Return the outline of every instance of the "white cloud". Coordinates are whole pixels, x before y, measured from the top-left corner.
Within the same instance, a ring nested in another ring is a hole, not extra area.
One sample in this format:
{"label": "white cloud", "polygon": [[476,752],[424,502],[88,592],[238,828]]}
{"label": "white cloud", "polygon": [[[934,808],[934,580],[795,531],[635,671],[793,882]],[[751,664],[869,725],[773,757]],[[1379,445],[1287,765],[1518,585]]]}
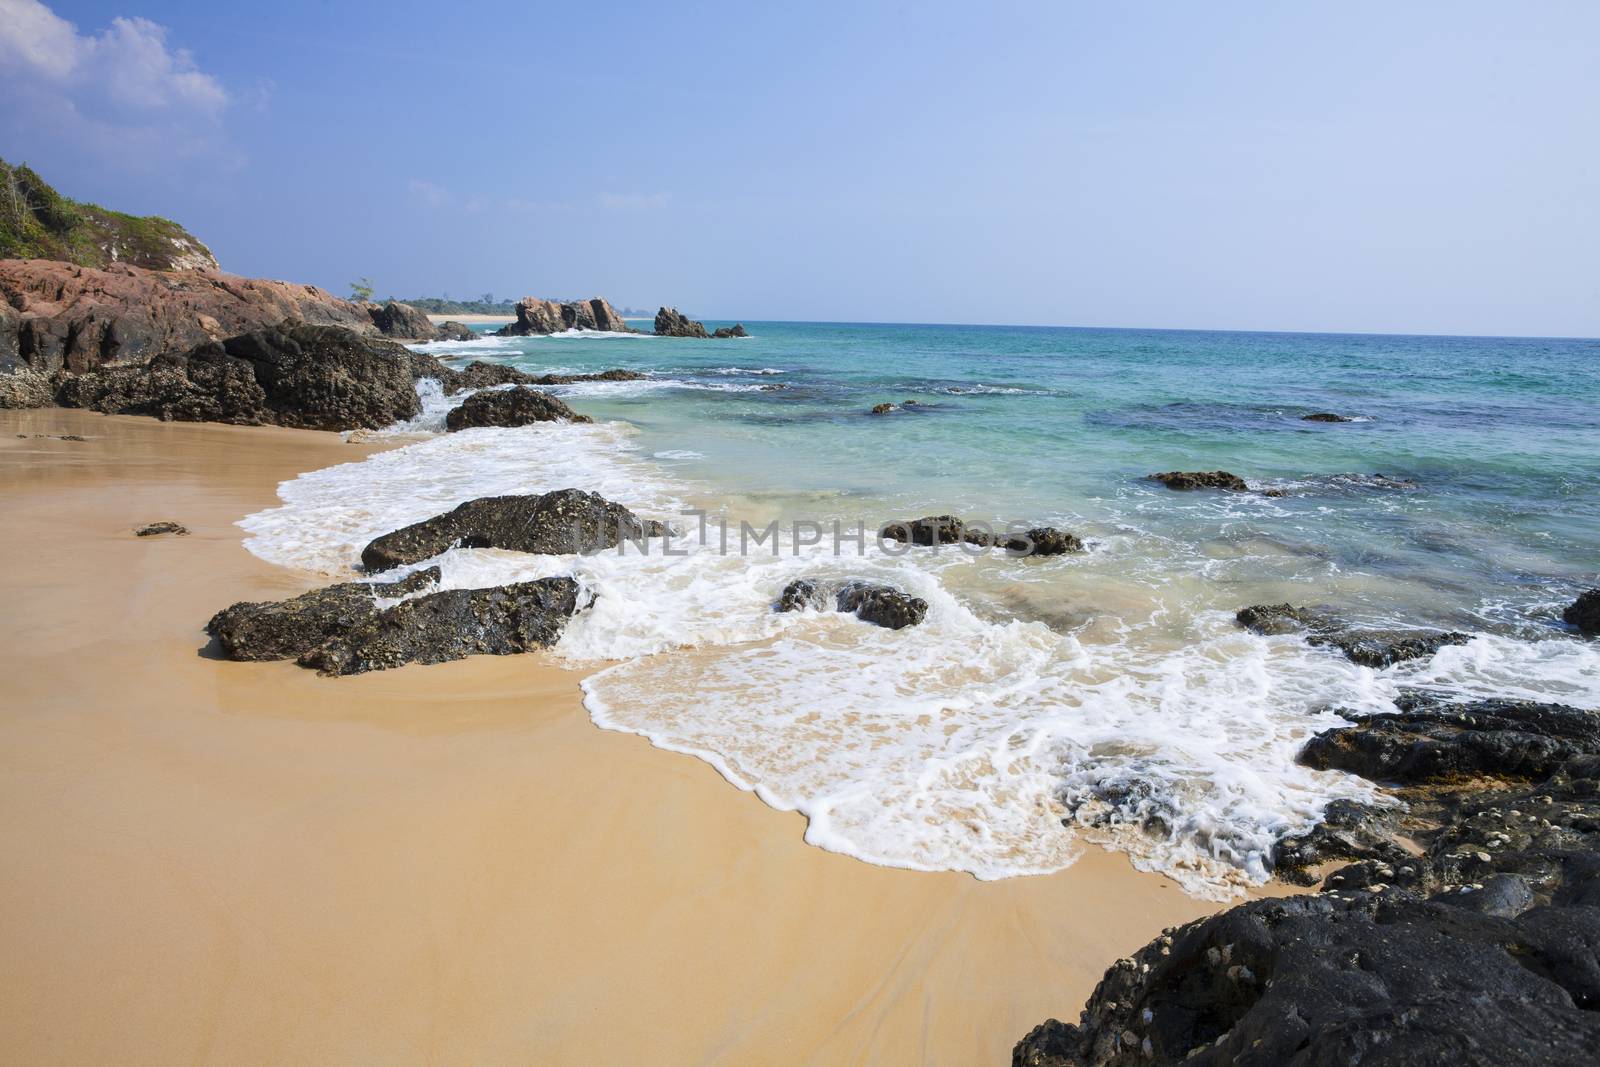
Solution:
{"label": "white cloud", "polygon": [[597,198],[597,203],[603,209],[617,211],[638,211],[664,208],[670,198],[667,192],[643,193],[627,193],[601,192]]}
{"label": "white cloud", "polygon": [[33,90],[52,90],[83,112],[182,112],[214,119],[230,102],[227,92],[216,78],[198,69],[192,55],[185,49],[168,47],[166,28],[141,17],[119,17],[97,34],[85,35],[38,0],[0,0],[0,77],[31,81]]}
{"label": "white cloud", "polygon": [[407,184],[408,191],[413,198],[430,207],[437,208],[452,206],[457,198],[447,189],[434,183],[420,179],[410,179]]}

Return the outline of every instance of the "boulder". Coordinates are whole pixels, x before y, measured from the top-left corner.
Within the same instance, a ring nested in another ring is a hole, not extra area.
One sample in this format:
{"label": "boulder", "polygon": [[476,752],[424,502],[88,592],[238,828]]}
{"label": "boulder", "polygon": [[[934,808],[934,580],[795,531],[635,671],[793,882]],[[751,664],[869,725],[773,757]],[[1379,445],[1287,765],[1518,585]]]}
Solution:
{"label": "boulder", "polygon": [[1248,491],[1248,486],[1243,479],[1227,471],[1217,470],[1208,472],[1196,471],[1173,471],[1148,475],[1149,480],[1159,481],[1169,489],[1178,490],[1218,489],[1236,492]]}
{"label": "boulder", "polygon": [[778,600],[777,611],[784,612],[807,610],[835,610],[854,614],[862,620],[891,630],[919,624],[925,618],[928,608],[927,602],[886,585],[854,580],[840,583],[825,583],[807,579],[798,579],[785,587]]}
{"label": "boulder", "polygon": [[1325,423],[1345,423],[1355,421],[1351,417],[1329,412],[1320,412],[1301,416],[1302,421]]}
{"label": "boulder", "polygon": [[579,489],[563,489],[540,495],[487,497],[466,502],[451,511],[375,538],[362,552],[361,561],[368,571],[377,572],[431,558],[453,547],[492,548],[539,554],[590,553],[618,546],[623,541],[665,535],[666,527],[658,521],[641,519],[623,506]]}
{"label": "boulder", "polygon": [[319,589],[282,602],[239,602],[217,613],[205,626],[229,660],[260,661],[297,658],[381,612],[380,600],[392,600],[419,593],[439,583],[440,570],[433,566],[391,583],[347,582]]}
{"label": "boulder", "polygon": [[870,414],[877,415],[883,415],[891,413],[895,410],[895,404],[884,402],[875,405],[870,409]]}
{"label": "boulder", "polygon": [[450,320],[440,324],[436,328],[435,339],[443,341],[468,341],[477,339],[480,335],[473,330],[467,325],[458,321]]}
{"label": "boulder", "polygon": [[1445,646],[1465,644],[1472,636],[1461,632],[1426,629],[1392,629],[1353,627],[1325,608],[1299,608],[1286,604],[1255,605],[1240,610],[1235,617],[1242,627],[1266,636],[1300,633],[1310,645],[1336,648],[1357,664],[1381,669],[1406,660],[1430,657]]}
{"label": "boulder", "polygon": [[518,427],[536,422],[557,421],[588,423],[593,420],[576,413],[557,397],[525,387],[517,386],[507,389],[492,389],[474,393],[459,406],[449,411],[446,417],[446,429],[452,431],[478,427]]}
{"label": "boulder", "polygon": [[659,336],[705,338],[709,335],[701,322],[689,319],[674,308],[661,307],[654,319],[654,333]]}
{"label": "boulder", "polygon": [[563,303],[526,297],[515,304],[516,321],[496,332],[498,336],[546,335],[574,329],[613,332],[631,332],[625,322],[604,298],[597,298],[586,301],[571,301]]}
{"label": "boulder", "polygon": [[580,608],[578,583],[571,577],[551,577],[494,588],[443,591],[409,599],[366,618],[297,658],[298,663],[327,675],[345,675],[398,667],[410,663],[440,663],[477,655],[507,655],[548,648],[558,640],[568,621]]}
{"label": "boulder", "polygon": [[722,327],[717,329],[713,332],[712,337],[718,339],[741,338],[749,336],[742,324],[736,324],[732,327]]}
{"label": "boulder", "polygon": [[1582,633],[1589,636],[1600,635],[1600,589],[1592,589],[1583,593],[1570,605],[1564,611],[1562,617],[1566,623],[1576,628]]}
{"label": "boulder", "polygon": [[376,329],[383,335],[391,338],[416,341],[427,341],[439,339],[439,333],[425,313],[411,305],[391,300],[381,304],[371,303],[366,305],[366,309]]}
{"label": "boulder", "polygon": [[65,377],[55,399],[62,405],[115,414],[137,414],[178,421],[214,421],[247,425],[270,424],[320,430],[379,428],[416,415],[421,408],[413,382],[422,358],[397,344],[336,327],[287,322],[283,325],[204,344],[183,353],[160,356],[143,365],[107,369]]}
{"label": "boulder", "polygon": [[96,269],[46,260],[0,260],[0,373],[20,366],[47,377],[63,370],[75,373],[96,370],[103,366],[139,364],[158,356],[185,352],[204,344],[282,324],[334,325],[375,337],[377,331],[366,308],[311,286],[239,277],[212,270],[149,270],[122,264]]}

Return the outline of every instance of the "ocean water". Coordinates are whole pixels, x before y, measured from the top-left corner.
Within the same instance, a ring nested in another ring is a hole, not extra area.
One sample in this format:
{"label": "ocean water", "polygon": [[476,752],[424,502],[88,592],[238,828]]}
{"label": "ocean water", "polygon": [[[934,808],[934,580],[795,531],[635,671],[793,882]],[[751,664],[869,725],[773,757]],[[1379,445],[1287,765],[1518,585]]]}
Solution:
{"label": "ocean water", "polygon": [[[1600,710],[1600,643],[1580,641],[1559,623],[1560,608],[1600,576],[1600,341],[839,324],[748,323],[750,339],[709,341],[589,333],[418,346],[458,366],[478,358],[541,371],[645,370],[651,380],[552,387],[596,423],[439,433],[450,399],[424,383],[424,415],[395,429],[405,447],[285,482],[281,506],[244,519],[252,552],[283,566],[348,578],[369,538],[477,496],[578,486],[676,522],[685,532],[665,555],[659,542],[577,559],[458,548],[438,559],[449,588],[572,573],[599,597],[561,639],[555,654],[601,668],[584,686],[593,721],[710,762],[733,784],[807,817],[809,842],[874,863],[995,878],[1049,872],[1070,864],[1088,841],[1121,850],[1199,895],[1225,897],[1269,876],[1272,843],[1311,824],[1332,798],[1373,796],[1368,782],[1294,764],[1299,745],[1346,709],[1383,710],[1405,689],[1552,699]],[[1238,607],[1276,601],[1333,606],[1356,621],[1470,630],[1471,643],[1383,671],[1359,667],[1293,637],[1259,638],[1234,625]],[[842,541],[830,534],[941,512],[996,524],[1060,525],[1087,540],[1087,553],[1044,559]],[[893,633],[835,613],[774,614],[771,605],[786,581],[803,576],[875,578],[914,592],[932,605],[923,625]],[[1173,492],[1142,477],[1157,470],[1220,468],[1284,495]],[[776,519],[782,539],[739,552],[740,522],[759,529]],[[1356,421],[1312,424],[1300,416],[1325,410]]]}

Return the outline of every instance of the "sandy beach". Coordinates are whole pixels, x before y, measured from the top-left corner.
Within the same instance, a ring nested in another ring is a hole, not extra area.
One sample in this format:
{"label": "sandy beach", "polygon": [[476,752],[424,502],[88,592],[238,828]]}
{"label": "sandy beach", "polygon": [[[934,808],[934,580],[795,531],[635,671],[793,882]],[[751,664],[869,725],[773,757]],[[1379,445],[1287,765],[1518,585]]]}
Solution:
{"label": "sandy beach", "polygon": [[[206,657],[202,623],[233,600],[279,598],[319,584],[248,555],[233,521],[272,502],[279,480],[366,453],[329,433],[198,425],[50,410],[0,413],[0,527],[18,555],[5,571],[3,771],[0,775],[0,935],[8,960],[0,1002],[0,1059],[15,1063],[577,1063],[640,1055],[659,1063],[1004,1063],[1016,1039],[1048,1015],[1073,1016],[1108,964],[1168,926],[1218,909],[1112,855],[1093,851],[1061,874],[996,882],[879,868],[804,845],[803,821],[733,789],[705,764],[593,726],[579,702],[578,675],[530,654],[328,680],[286,663],[239,664]],[[135,538],[131,528],[161,518],[185,523],[189,537]]]}

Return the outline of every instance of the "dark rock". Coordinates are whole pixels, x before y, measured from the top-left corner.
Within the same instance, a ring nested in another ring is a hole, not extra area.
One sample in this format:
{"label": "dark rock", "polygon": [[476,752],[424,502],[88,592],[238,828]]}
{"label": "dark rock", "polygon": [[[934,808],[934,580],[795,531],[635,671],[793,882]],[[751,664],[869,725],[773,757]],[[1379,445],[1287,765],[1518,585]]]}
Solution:
{"label": "dark rock", "polygon": [[378,598],[393,599],[421,592],[439,582],[440,570],[433,566],[386,585],[361,582],[340,583],[281,602],[239,602],[216,614],[206,625],[206,632],[217,639],[228,659],[258,661],[296,658],[379,614]]}
{"label": "dark rock", "polygon": [[830,605],[837,611],[853,613],[861,620],[890,629],[899,629],[920,623],[925,618],[928,608],[927,602],[888,586],[861,581],[825,584],[808,579],[798,579],[786,586],[780,595],[776,610],[783,612],[806,610],[828,610]]}
{"label": "dark rock", "polygon": [[1176,471],[1153,474],[1147,478],[1160,482],[1170,489],[1177,490],[1217,489],[1238,492],[1248,491],[1248,487],[1244,480],[1229,472],[1219,470],[1207,472],[1184,472]]}
{"label": "dark rock", "polygon": [[449,395],[468,389],[481,389],[510,384],[521,385],[562,385],[586,382],[608,382],[642,380],[649,378],[648,374],[620,369],[613,369],[597,373],[575,374],[552,374],[534,375],[507,364],[474,361],[460,370],[453,370],[438,364],[434,357],[418,355],[419,364],[418,377],[438,377]]}
{"label": "dark rock", "polygon": [[717,339],[740,338],[749,336],[742,324],[736,324],[732,327],[722,327],[717,329],[713,332],[712,337]]}
{"label": "dark rock", "polygon": [[140,526],[133,531],[136,536],[143,537],[166,535],[187,535],[189,532],[185,526],[173,521],[158,521]]}
{"label": "dark rock", "polygon": [[399,345],[337,327],[287,323],[281,326],[208,343],[181,354],[160,356],[140,366],[112,368],[66,377],[57,393],[58,404],[114,414],[138,414],[179,421],[213,421],[249,425],[269,424],[327,430],[382,427],[417,414],[420,408],[413,381],[419,357]]}
{"label": "dark rock", "polygon": [[446,415],[446,426],[449,431],[478,427],[518,427],[536,422],[557,421],[588,423],[593,420],[576,413],[560,399],[543,392],[519,386],[508,389],[495,389],[476,392]]}
{"label": "dark rock", "polygon": [[516,321],[496,332],[499,336],[547,335],[573,329],[612,332],[633,332],[605,299],[599,297],[585,301],[569,301],[564,303],[527,297],[515,304]]}
{"label": "dark rock", "polygon": [[654,333],[659,336],[706,338],[708,335],[702,322],[688,319],[674,308],[660,307],[654,321]]}
{"label": "dark rock", "polygon": [[458,321],[449,320],[437,325],[435,335],[437,340],[446,341],[468,341],[477,339],[480,335],[469,326]]}
{"label": "dark rock", "polygon": [[1236,613],[1237,622],[1253,632],[1265,635],[1301,634],[1313,646],[1337,648],[1355,663],[1375,668],[1387,667],[1401,661],[1432,656],[1442,647],[1467,643],[1471,635],[1454,631],[1385,629],[1352,627],[1330,611],[1319,608],[1297,608],[1288,604],[1250,606]]}
{"label": "dark rock", "polygon": [[1281,839],[1275,847],[1273,858],[1274,873],[1279,879],[1302,885],[1315,884],[1310,868],[1335,860],[1376,860],[1398,866],[1405,863],[1409,854],[1396,843],[1396,817],[1394,812],[1349,800],[1336,800],[1329,803],[1320,822],[1306,833]]}
{"label": "dark rock", "polygon": [[590,553],[618,546],[622,540],[665,535],[666,527],[658,521],[641,519],[623,506],[578,489],[563,489],[541,495],[487,497],[466,502],[451,511],[375,538],[362,552],[362,564],[373,573],[427,559],[453,547],[492,548],[538,554]]}
{"label": "dark rock", "polygon": [[871,409],[870,413],[874,415],[882,415],[890,413],[895,410],[895,405],[886,402],[874,405]]}
{"label": "dark rock", "polygon": [[438,332],[425,313],[411,305],[390,300],[382,304],[373,303],[365,305],[373,323],[381,334],[391,338],[418,341],[438,339]]}
{"label": "dark rock", "polygon": [[548,648],[560,637],[568,620],[580,609],[578,583],[570,577],[552,577],[494,588],[443,591],[407,600],[366,618],[298,657],[299,664],[329,675],[345,675],[397,667],[410,663],[439,663],[477,655],[507,655]]}
{"label": "dark rock", "polygon": [[1576,628],[1583,634],[1592,636],[1600,633],[1600,589],[1592,589],[1583,593],[1570,605],[1564,611],[1562,617],[1566,623]]}
{"label": "dark rock", "polygon": [[1342,423],[1355,421],[1351,417],[1333,413],[1322,412],[1302,416],[1302,421],[1328,423]]}
{"label": "dark rock", "polygon": [[954,516],[943,515],[887,524],[880,531],[879,538],[922,546],[965,543],[980,547],[1000,547],[1015,555],[1029,555],[1046,556],[1083,551],[1083,541],[1074,535],[1052,527],[1033,528],[1022,534],[992,533],[977,527],[968,527],[964,521]]}
{"label": "dark rock", "polygon": [[1580,755],[1600,755],[1600,715],[1561,705],[1492,700],[1454,705],[1416,699],[1395,713],[1368,714],[1340,712],[1358,725],[1330,730],[1313,737],[1301,752],[1300,761],[1313,768],[1345,770],[1376,781],[1414,783],[1487,776],[1508,779],[1543,778],[1553,773],[1559,766]]}

